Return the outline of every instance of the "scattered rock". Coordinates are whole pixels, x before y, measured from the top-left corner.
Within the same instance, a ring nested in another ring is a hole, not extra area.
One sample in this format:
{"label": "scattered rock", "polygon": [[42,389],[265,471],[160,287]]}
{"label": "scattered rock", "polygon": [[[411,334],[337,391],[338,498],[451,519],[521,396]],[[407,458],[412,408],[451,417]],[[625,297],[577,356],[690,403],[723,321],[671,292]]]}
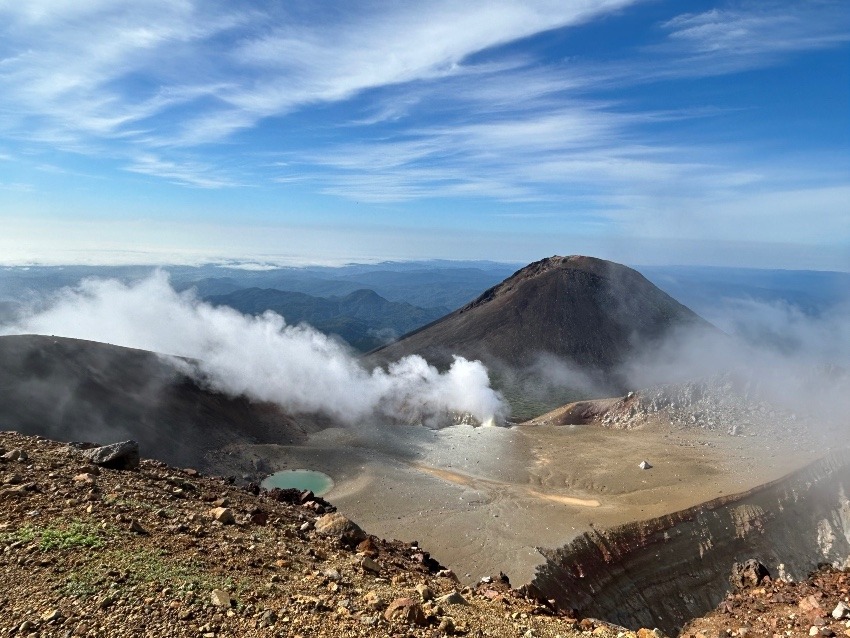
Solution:
{"label": "scattered rock", "polygon": [[137,534],[143,535],[147,535],[149,534],[148,530],[143,527],[134,517],[130,523],[129,530]]}
{"label": "scattered rock", "polygon": [[798,606],[801,611],[806,612],[820,612],[822,608],[818,600],[813,594],[804,598],[799,602]]}
{"label": "scattered rock", "polygon": [[219,589],[214,589],[211,593],[211,601],[214,606],[230,608],[232,602],[230,595],[226,591]]}
{"label": "scattered rock", "polygon": [[409,598],[400,598],[395,600],[389,605],[384,613],[384,617],[387,621],[394,622],[399,622],[403,624],[412,624],[420,626],[424,626],[427,621],[423,610],[420,604]]}
{"label": "scattered rock", "polygon": [[47,623],[57,620],[61,618],[61,614],[58,609],[54,609],[46,612],[41,616],[41,621]]}
{"label": "scattered rock", "polygon": [[850,607],[840,600],[835,608],[831,613],[832,617],[837,620],[840,620],[847,617],[850,613]]}
{"label": "scattered rock", "polygon": [[359,543],[356,548],[358,552],[362,553],[372,558],[376,558],[379,553],[377,545],[376,545],[372,536],[369,536],[364,540]]}
{"label": "scattered rock", "polygon": [[434,592],[428,585],[424,584],[418,584],[415,589],[419,595],[422,602],[428,602],[434,598]]}
{"label": "scattered rock", "polygon": [[365,532],[356,524],[338,512],[335,512],[324,515],[315,521],[315,527],[316,531],[324,535],[333,536],[356,543],[363,541],[367,536]]}
{"label": "scattered rock", "polygon": [[468,601],[456,590],[444,595],[436,598],[436,602],[441,604],[458,605],[467,605]]}
{"label": "scattered rock", "polygon": [[379,594],[374,591],[370,591],[364,595],[363,600],[365,605],[370,609],[374,611],[379,611],[385,608],[386,604]]}
{"label": "scattered rock", "polygon": [[139,446],[137,441],[129,440],[83,451],[83,455],[93,464],[113,469],[124,470],[133,470],[138,468],[140,463]]}
{"label": "scattered rock", "polygon": [[359,565],[365,570],[372,572],[376,574],[380,573],[381,569],[381,565],[367,555],[361,558]]}
{"label": "scattered rock", "polygon": [[261,617],[261,624],[266,627],[271,626],[276,624],[278,620],[278,616],[275,612],[271,610],[266,610]]}
{"label": "scattered rock", "polygon": [[323,576],[329,580],[335,582],[339,582],[342,578],[340,573],[337,569],[331,568],[323,571]]}
{"label": "scattered rock", "polygon": [[268,524],[269,517],[268,512],[258,508],[253,508],[249,515],[249,519],[252,524],[260,526],[264,526]]}
{"label": "scattered rock", "polygon": [[735,589],[742,589],[748,587],[754,587],[760,585],[765,578],[769,578],[770,574],[765,566],[755,559],[750,559],[742,563],[735,563],[732,568],[732,572],[729,579],[730,582]]}
{"label": "scattered rock", "polygon": [[209,515],[216,521],[226,525],[235,523],[235,517],[232,510],[230,508],[222,507],[217,507],[209,510]]}
{"label": "scattered rock", "polygon": [[455,633],[456,626],[453,618],[446,616],[441,619],[438,629],[446,634],[451,635]]}
{"label": "scattered rock", "polygon": [[651,469],[653,467],[648,461],[644,460],[640,462],[639,467],[640,469],[645,470]]}

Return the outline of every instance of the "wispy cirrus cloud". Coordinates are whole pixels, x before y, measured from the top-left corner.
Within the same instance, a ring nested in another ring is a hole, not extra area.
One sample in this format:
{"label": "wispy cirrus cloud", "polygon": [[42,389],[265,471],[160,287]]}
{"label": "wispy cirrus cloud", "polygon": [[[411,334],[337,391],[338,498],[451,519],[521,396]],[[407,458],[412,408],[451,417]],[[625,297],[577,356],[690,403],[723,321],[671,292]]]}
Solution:
{"label": "wispy cirrus cloud", "polygon": [[816,0],[811,2],[747,2],[724,8],[716,8],[700,13],[684,13],[663,23],[659,27],[666,37],[663,41],[647,48],[647,53],[653,64],[640,71],[632,68],[622,75],[637,81],[678,77],[697,77],[714,76],[771,66],[796,53],[832,48],[850,42],[850,13],[842,2]]}
{"label": "wispy cirrus cloud", "polygon": [[193,161],[179,162],[162,158],[152,153],[145,153],[137,156],[132,163],[128,164],[125,169],[131,172],[159,177],[167,180],[173,183],[208,189],[235,186],[239,183],[229,176],[221,174],[219,169]]}
{"label": "wispy cirrus cloud", "polygon": [[23,127],[58,128],[70,136],[100,138],[121,135],[129,124],[145,120],[186,99],[195,80],[181,69],[181,63],[197,63],[205,43],[218,34],[239,24],[239,18],[220,10],[202,11],[189,2],[143,2],[111,3],[86,0],[76,3],[55,3],[36,0],[25,4],[5,3],[0,9],[0,42],[0,88],[15,117],[7,118],[5,128],[14,134]]}
{"label": "wispy cirrus cloud", "polygon": [[[317,7],[305,15],[293,10],[241,10],[226,3],[166,2],[161,0],[114,3],[86,0],[76,3],[33,2],[0,5],[0,88],[16,114],[5,126],[12,133],[32,124],[57,126],[76,136],[112,137],[128,133],[128,127],[174,110],[170,123],[154,122],[172,143],[188,145],[220,140],[269,116],[283,114],[305,105],[343,100],[365,89],[454,74],[464,58],[478,51],[547,30],[574,24],[629,4],[635,0],[599,0],[573,5],[543,0],[537,2],[435,3],[424,6],[366,1],[334,10]],[[180,109],[199,100],[196,111]]]}
{"label": "wispy cirrus cloud", "polygon": [[715,8],[706,12],[680,15],[664,23],[662,27],[668,34],[668,46],[674,46],[679,52],[716,58],[749,58],[749,64],[759,64],[772,60],[774,56],[782,53],[831,47],[850,40],[850,34],[847,29],[850,21],[846,7],[839,3],[814,1],[801,3],[752,2],[727,9]]}
{"label": "wispy cirrus cloud", "polygon": [[[337,199],[382,204],[440,199],[482,202],[547,204],[595,223],[631,230],[667,226],[677,213],[710,223],[712,206],[729,212],[724,223],[736,228],[731,210],[754,220],[736,201],[780,203],[783,192],[801,214],[805,193],[834,210],[836,184],[846,184],[846,174],[823,184],[802,170],[789,177],[771,160],[735,147],[736,130],[710,141],[691,132],[733,110],[725,105],[652,107],[628,92],[654,83],[734,73],[779,63],[798,53],[845,45],[849,36],[848,14],[841,1],[735,3],[687,14],[675,2],[640,42],[590,56],[562,56],[522,43],[537,39],[568,43],[571,30],[591,21],[642,8],[640,0],[520,1],[402,3],[368,0],[345,3],[285,3],[252,7],[213,0],[34,1],[14,4],[0,2],[0,138],[107,159],[126,171],[193,188],[231,188],[260,183],[330,195]],[[662,128],[674,120],[683,124],[671,135]],[[537,220],[550,213],[532,210]],[[832,213],[826,226],[837,229]]]}

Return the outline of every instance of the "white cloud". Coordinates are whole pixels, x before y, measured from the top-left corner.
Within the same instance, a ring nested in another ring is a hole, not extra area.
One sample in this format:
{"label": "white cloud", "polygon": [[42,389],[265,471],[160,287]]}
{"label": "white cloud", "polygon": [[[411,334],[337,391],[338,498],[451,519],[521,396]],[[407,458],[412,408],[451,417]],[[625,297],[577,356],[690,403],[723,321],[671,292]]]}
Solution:
{"label": "white cloud", "polygon": [[176,115],[180,137],[162,129],[158,137],[187,144],[219,140],[264,118],[317,102],[345,99],[365,89],[457,73],[457,65],[471,53],[542,31],[582,21],[630,3],[635,0],[600,0],[568,5],[550,2],[433,3],[425,5],[359,3],[330,13],[317,6],[306,16],[292,12],[267,14],[243,9],[240,14],[228,4],[154,1],[56,3],[38,1],[0,6],[0,90],[19,115],[5,126],[13,131],[28,126],[57,126],[74,136],[113,137],[135,124],[206,97],[209,101],[198,111],[188,110]]}
{"label": "white cloud", "polygon": [[839,3],[810,2],[778,5],[772,2],[750,4],[732,9],[716,9],[697,14],[683,14],[666,22],[663,26],[669,33],[669,38],[685,50],[697,53],[728,56],[753,56],[783,52],[831,47],[850,40],[850,36],[845,29],[848,23],[846,7]]}
{"label": "white cloud", "polygon": [[[638,0],[528,1],[397,3],[366,0],[335,5],[286,3],[251,9],[225,2],[188,0],[68,1],[0,2],[0,134],[35,148],[59,149],[89,155],[136,173],[195,188],[235,187],[269,180],[282,192],[287,186],[379,205],[440,198],[495,203],[548,202],[591,223],[612,223],[618,230],[656,236],[658,229],[689,228],[709,228],[721,239],[737,228],[754,237],[766,211],[779,211],[765,235],[780,241],[812,236],[820,224],[824,238],[841,234],[840,209],[834,193],[843,191],[847,175],[834,170],[819,182],[804,174],[757,158],[761,150],[722,146],[738,132],[712,146],[690,141],[688,131],[664,138],[658,125],[679,118],[684,122],[724,115],[723,109],[649,110],[609,91],[656,80],[727,73],[768,65],[796,53],[847,43],[848,14],[842,2],[741,3],[700,13],[683,14],[656,25],[660,44],[637,50],[630,59],[599,62],[578,58],[545,62],[518,47],[496,48],[540,33],[569,27],[632,7]],[[276,168],[251,145],[258,137],[288,163]],[[26,176],[6,179],[6,191],[33,180]],[[271,117],[279,117],[268,130],[258,128]],[[815,153],[810,163],[832,166]]]}
{"label": "white cloud", "polygon": [[177,162],[163,159],[151,153],[147,153],[136,157],[132,163],[125,167],[127,171],[143,174],[152,175],[164,178],[175,183],[193,186],[201,188],[217,188],[233,186],[237,184],[231,177],[221,175],[213,168],[194,162]]}
{"label": "white cloud", "polygon": [[505,409],[500,396],[491,388],[485,367],[458,357],[448,371],[440,373],[418,356],[407,357],[390,365],[388,370],[366,370],[344,346],[307,326],[288,326],[282,317],[270,311],[259,317],[246,316],[226,307],[213,307],[192,297],[190,293],[179,294],[170,287],[166,275],[160,273],[129,286],[114,280],[86,280],[74,289],[66,289],[45,309],[24,319],[0,332],[50,334],[99,341],[193,359],[197,362],[173,361],[177,366],[199,376],[217,391],[277,403],[290,412],[321,412],[347,423],[369,423],[377,414],[396,419],[445,422],[447,410],[472,414],[482,422],[501,417]]}
{"label": "white cloud", "polygon": [[745,3],[729,9],[713,9],[699,14],[683,14],[663,23],[662,28],[668,32],[668,40],[655,50],[663,56],[659,65],[648,73],[649,77],[719,75],[773,65],[791,53],[829,48],[850,42],[850,16],[843,2],[817,2],[785,3],[767,2]]}

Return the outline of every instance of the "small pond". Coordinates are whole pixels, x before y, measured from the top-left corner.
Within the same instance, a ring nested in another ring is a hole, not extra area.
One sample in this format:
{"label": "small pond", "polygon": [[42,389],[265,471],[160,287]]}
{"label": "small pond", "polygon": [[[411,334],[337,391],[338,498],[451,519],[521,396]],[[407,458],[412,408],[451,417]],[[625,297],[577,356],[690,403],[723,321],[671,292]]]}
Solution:
{"label": "small pond", "polygon": [[278,488],[283,489],[291,489],[310,490],[319,497],[329,491],[335,486],[331,477],[321,472],[303,469],[296,469],[277,472],[265,478],[261,483],[261,487],[268,489]]}

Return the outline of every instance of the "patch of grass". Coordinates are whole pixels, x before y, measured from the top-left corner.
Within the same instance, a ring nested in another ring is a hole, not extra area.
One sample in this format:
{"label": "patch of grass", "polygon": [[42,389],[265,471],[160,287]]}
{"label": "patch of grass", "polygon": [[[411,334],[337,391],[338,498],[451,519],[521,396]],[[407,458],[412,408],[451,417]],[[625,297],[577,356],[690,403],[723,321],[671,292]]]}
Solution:
{"label": "patch of grass", "polygon": [[[156,589],[167,587],[185,591],[209,591],[216,588],[225,589],[238,596],[253,589],[248,581],[210,572],[204,563],[197,561],[182,561],[170,558],[164,550],[148,549],[108,549],[99,554],[96,562],[78,566],[67,578],[61,587],[62,594],[78,596],[89,596],[110,587],[119,589],[129,586],[152,586]],[[122,576],[117,582],[110,572],[119,572]]]}
{"label": "patch of grass", "polygon": [[23,542],[30,542],[37,541],[40,549],[44,551],[59,549],[88,548],[98,548],[103,546],[104,540],[99,529],[91,524],[76,520],[65,523],[46,526],[27,525],[10,532],[3,533],[0,538],[3,542],[10,543],[18,541]]}
{"label": "patch of grass", "polygon": [[99,583],[100,579],[89,570],[70,573],[60,587],[60,591],[63,596],[68,596],[88,598],[94,595],[100,591]]}
{"label": "patch of grass", "polygon": [[90,548],[95,549],[104,546],[104,541],[98,529],[90,524],[77,521],[73,521],[66,527],[47,527],[41,531],[39,545],[43,552],[57,549]]}
{"label": "patch of grass", "polygon": [[29,526],[25,526],[13,531],[3,532],[0,536],[0,541],[6,544],[10,544],[16,542],[22,542],[27,543],[33,541],[35,538],[36,532],[36,528]]}

